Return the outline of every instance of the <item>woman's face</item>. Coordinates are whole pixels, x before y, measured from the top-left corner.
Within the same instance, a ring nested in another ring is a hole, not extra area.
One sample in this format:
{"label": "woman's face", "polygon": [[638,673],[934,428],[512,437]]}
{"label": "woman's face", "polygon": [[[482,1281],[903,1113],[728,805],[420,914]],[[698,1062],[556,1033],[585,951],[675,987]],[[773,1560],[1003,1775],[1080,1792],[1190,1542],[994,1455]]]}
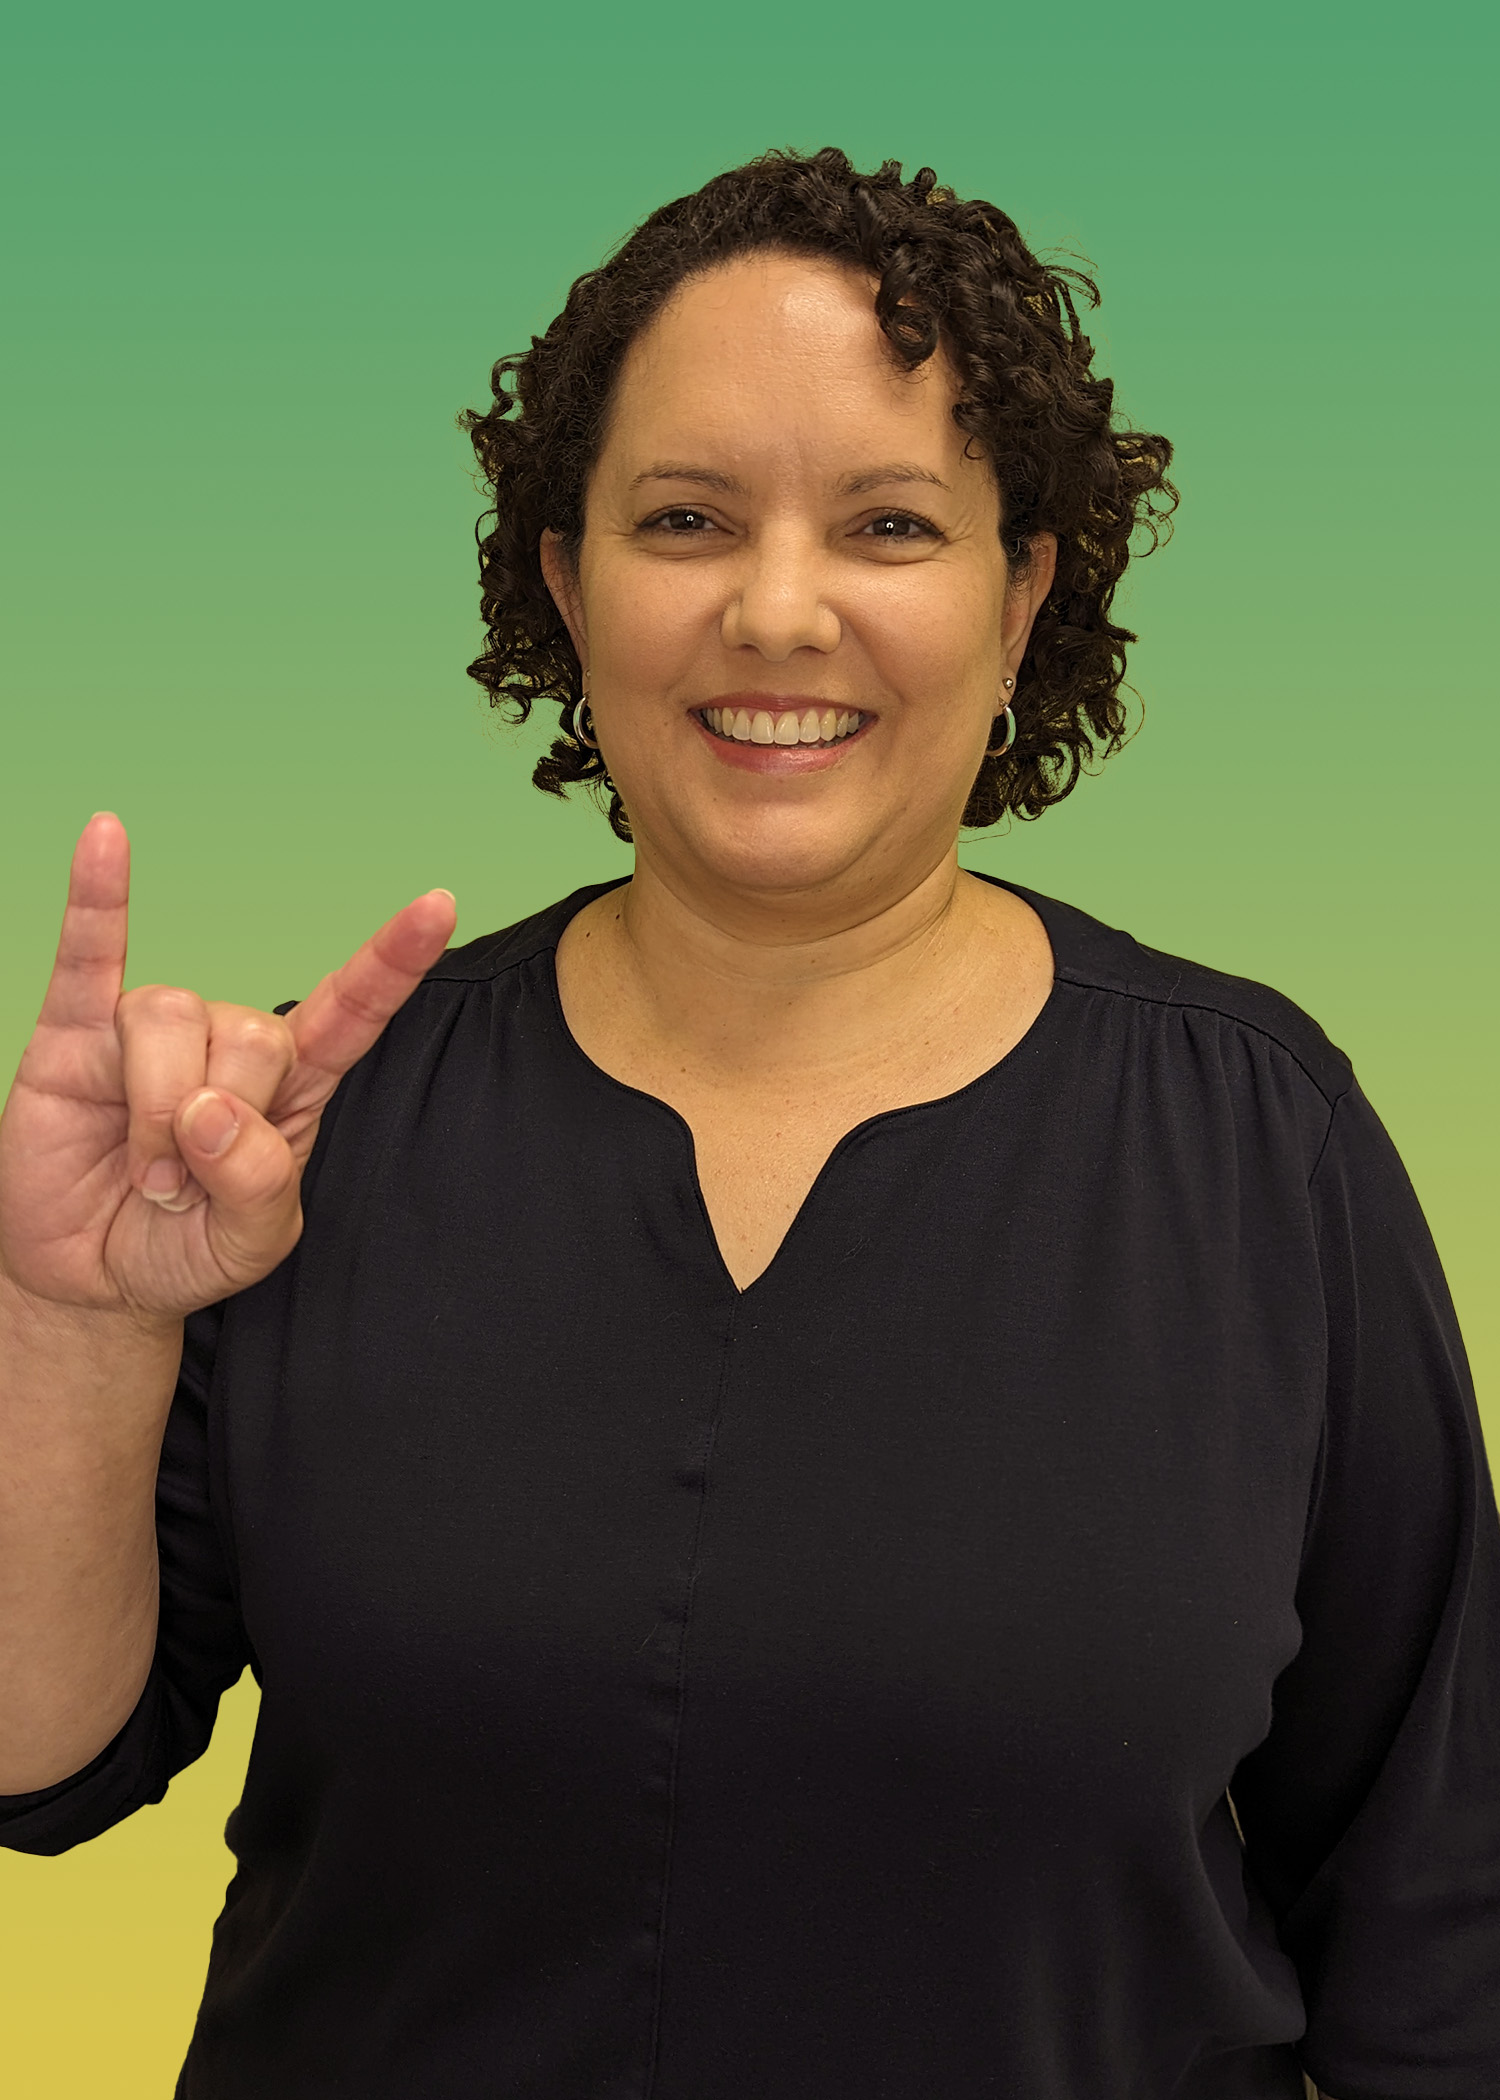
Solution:
{"label": "woman's face", "polygon": [[1036,543],[1030,568],[1008,590],[995,479],[952,420],[955,379],[941,355],[908,374],[893,362],[873,314],[873,282],[832,263],[766,252],[739,259],[689,283],[630,349],[591,483],[576,578],[551,533],[543,539],[543,567],[578,648],[597,737],[632,824],[639,856],[688,884],[779,897],[811,890],[863,893],[921,879],[954,847],[964,805],[1053,567],[1051,538]]}

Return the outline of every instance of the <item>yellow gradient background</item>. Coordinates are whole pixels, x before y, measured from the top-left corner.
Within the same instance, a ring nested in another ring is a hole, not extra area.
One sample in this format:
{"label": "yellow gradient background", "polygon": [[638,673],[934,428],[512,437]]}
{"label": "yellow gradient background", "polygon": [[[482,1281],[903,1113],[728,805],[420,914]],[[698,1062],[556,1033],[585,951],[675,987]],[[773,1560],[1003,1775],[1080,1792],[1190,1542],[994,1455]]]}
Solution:
{"label": "yellow gradient background", "polygon": [[[472,4],[81,5],[14,28],[0,73],[0,141],[12,228],[1,404],[5,695],[0,747],[0,1060],[13,1067],[44,987],[73,837],[95,807],[119,809],[133,833],[137,875],[131,975],[266,1005],[302,993],[394,907],[437,882],[457,892],[463,940],[625,865],[598,816],[539,798],[526,782],[538,735],[500,729],[462,673],[477,641],[472,482],[455,411],[483,397],[489,361],[546,325],[572,281],[653,206],[768,145],[840,145],[864,165],[892,155],[1006,207],[1036,244],[1086,252],[1106,293],[1093,333],[1130,419],[1174,437],[1184,501],[1175,543],[1131,577],[1125,596],[1146,728],[1121,757],[1039,825],[971,842],[969,861],[1069,899],[1156,944],[1278,985],[1345,1046],[1402,1148],[1444,1254],[1482,1386],[1494,1394],[1496,695],[1492,668],[1495,288],[1489,212],[1493,13],[1475,7],[1076,5],[1062,12],[962,0],[942,9],[766,0],[752,11],[673,4],[530,10]],[[161,1805],[56,1862],[0,1853],[0,2088],[9,2100],[157,2100],[173,2091],[230,1862],[221,1840],[254,1723],[248,1683],[227,1700],[213,1748]]]}

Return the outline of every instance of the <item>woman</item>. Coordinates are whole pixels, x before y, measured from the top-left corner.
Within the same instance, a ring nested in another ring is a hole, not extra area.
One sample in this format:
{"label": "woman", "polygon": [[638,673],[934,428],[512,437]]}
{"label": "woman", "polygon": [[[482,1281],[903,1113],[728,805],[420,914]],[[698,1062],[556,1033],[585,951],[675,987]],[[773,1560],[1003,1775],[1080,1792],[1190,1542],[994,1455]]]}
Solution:
{"label": "woman", "polygon": [[454,951],[449,897],[420,898],[283,1018],[122,983],[126,843],[107,816],[80,843],[56,975],[0,1131],[5,1337],[2,1788],[8,1842],[55,1852],[152,1800],[207,1741],[218,1697],[248,1663],[264,1688],[227,1897],[181,2094],[808,2100],[985,2093],[1041,2100],[1224,2100],[1302,2093],[1304,2070],[1347,2099],[1481,2100],[1500,2074],[1500,1857],[1490,1731],[1500,1684],[1500,1535],[1453,1313],[1413,1194],[1338,1050],[1276,993],[1156,953],[1065,906],[957,868],[959,827],[1040,812],[1120,738],[1124,633],[1108,616],[1132,530],[1171,506],[1166,441],[1117,429],[1069,294],[999,211],[831,152],[770,155],[657,212],[495,379],[494,410],[468,419],[496,499],[482,554],[488,688],[562,711],[538,784],[597,783],[635,871]]}

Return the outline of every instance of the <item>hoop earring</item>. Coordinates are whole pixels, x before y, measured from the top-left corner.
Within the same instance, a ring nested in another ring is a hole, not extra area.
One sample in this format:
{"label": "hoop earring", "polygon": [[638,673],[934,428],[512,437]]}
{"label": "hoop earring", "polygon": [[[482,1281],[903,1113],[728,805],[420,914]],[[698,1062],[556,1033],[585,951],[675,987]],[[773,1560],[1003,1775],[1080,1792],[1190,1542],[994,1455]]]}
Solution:
{"label": "hoop earring", "polygon": [[580,697],[572,713],[571,724],[571,732],[575,741],[587,749],[598,750],[599,746],[596,740],[588,734],[584,724],[584,719],[588,706],[588,697],[585,692]]}
{"label": "hoop earring", "polygon": [[997,713],[996,720],[1004,719],[1006,725],[1004,739],[998,746],[986,748],[984,756],[988,759],[1001,757],[1008,752],[1014,741],[1016,730],[1015,717],[1008,701],[1004,708]]}

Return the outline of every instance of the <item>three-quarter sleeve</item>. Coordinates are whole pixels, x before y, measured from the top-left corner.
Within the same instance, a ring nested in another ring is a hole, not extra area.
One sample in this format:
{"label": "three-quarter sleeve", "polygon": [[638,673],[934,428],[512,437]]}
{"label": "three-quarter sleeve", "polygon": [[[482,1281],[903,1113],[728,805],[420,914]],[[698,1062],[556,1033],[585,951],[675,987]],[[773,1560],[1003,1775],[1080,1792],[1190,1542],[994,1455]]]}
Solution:
{"label": "three-quarter sleeve", "polygon": [[1500,1527],[1464,1350],[1436,1252],[1409,1182],[1389,1138],[1356,1086],[1341,1098],[1310,1186],[1327,1314],[1327,1399],[1298,1588],[1302,1646],[1275,1686],[1271,1732],[1236,1774],[1233,1790],[1245,1833],[1247,1870],[1270,1905],[1302,1984],[1308,2019],[1302,2059],[1321,2087],[1345,2100],[1491,2100],[1500,2083]]}
{"label": "three-quarter sleeve", "polygon": [[104,1831],[142,1806],[161,1800],[173,1775],[204,1753],[221,1698],[251,1660],[212,1504],[208,1428],[209,1387],[224,1308],[215,1305],[186,1322],[183,1357],[160,1460],[156,1504],[161,1611],[151,1672],[135,1709],[113,1741],[84,1769],[47,1790],[0,1799],[0,1845],[23,1852],[53,1856]]}

